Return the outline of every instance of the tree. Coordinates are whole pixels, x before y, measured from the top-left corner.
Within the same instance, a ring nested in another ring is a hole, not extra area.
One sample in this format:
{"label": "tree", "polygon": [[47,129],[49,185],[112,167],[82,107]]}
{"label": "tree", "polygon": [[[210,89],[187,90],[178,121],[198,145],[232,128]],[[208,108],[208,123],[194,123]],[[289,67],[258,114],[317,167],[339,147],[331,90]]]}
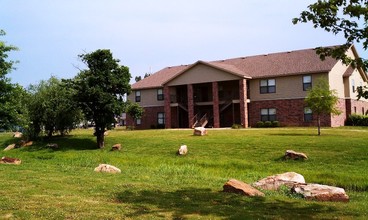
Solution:
{"label": "tree", "polygon": [[[18,62],[14,61],[8,60],[8,53],[13,51],[17,51],[19,49],[16,47],[11,45],[7,45],[5,41],[0,41],[0,128],[6,129],[10,129],[15,126],[19,122],[18,118],[20,117],[21,110],[16,108],[21,104],[17,102],[21,99],[16,99],[16,93],[21,91],[20,85],[11,84],[10,79],[5,76],[16,68],[13,66]],[[6,33],[0,29],[0,36],[4,36]]]}
{"label": "tree", "polygon": [[82,61],[87,65],[88,69],[79,71],[81,72],[71,81],[71,84],[76,90],[75,98],[79,104],[87,120],[93,121],[95,125],[95,132],[97,139],[97,144],[99,148],[104,148],[104,133],[106,129],[110,127],[112,123],[115,123],[115,116],[121,114],[124,108],[123,98],[125,94],[129,94],[131,90],[129,82],[131,77],[128,67],[119,65],[119,60],[113,58],[111,51],[106,49],[102,50],[100,49],[90,53],[79,55]]}
{"label": "tree", "polygon": [[48,81],[42,81],[38,84],[30,86],[28,90],[31,95],[28,100],[28,113],[30,121],[29,130],[31,138],[36,138],[40,133],[44,129],[48,137],[50,137],[56,132],[63,136],[71,130],[75,128],[78,123],[82,120],[82,114],[76,103],[73,99],[74,93],[73,88],[67,87],[65,83],[55,77],[51,77]]}
{"label": "tree", "polygon": [[293,18],[293,24],[312,22],[315,29],[316,28],[321,28],[328,32],[331,32],[336,35],[342,33],[346,39],[346,43],[340,46],[334,47],[328,47],[326,48],[320,47],[316,50],[322,60],[329,56],[337,59],[341,59],[347,65],[351,64],[354,66],[359,67],[366,71],[368,68],[368,61],[362,58],[357,58],[355,59],[347,56],[346,52],[354,42],[362,42],[364,49],[367,50],[368,46],[368,29],[367,25],[368,15],[368,0],[318,0],[317,2],[308,6],[308,10],[302,12],[299,18]]}
{"label": "tree", "polygon": [[28,123],[28,117],[26,104],[26,100],[28,100],[29,95],[23,87],[17,84],[8,84],[10,89],[6,94],[1,96],[0,99],[2,103],[0,106],[0,128],[8,130],[23,130]]}
{"label": "tree", "polygon": [[133,119],[133,128],[134,130],[136,120],[141,118],[143,116],[144,112],[144,110],[139,104],[135,103],[130,103],[127,108],[127,112]]}
{"label": "tree", "polygon": [[342,114],[336,106],[337,102],[338,102],[338,98],[335,90],[330,90],[329,86],[328,81],[322,78],[320,78],[316,83],[307,93],[307,97],[305,98],[305,102],[307,105],[317,117],[318,135],[320,135],[321,120],[320,119],[321,115],[326,114],[330,114],[337,115]]}
{"label": "tree", "polygon": [[135,82],[137,82],[143,79],[142,78],[141,76],[136,76],[135,78]]}
{"label": "tree", "polygon": [[[142,80],[142,76],[136,76],[135,78],[135,82],[137,82],[141,80]],[[150,76],[152,74],[146,73],[145,72],[144,78],[146,78]]]}

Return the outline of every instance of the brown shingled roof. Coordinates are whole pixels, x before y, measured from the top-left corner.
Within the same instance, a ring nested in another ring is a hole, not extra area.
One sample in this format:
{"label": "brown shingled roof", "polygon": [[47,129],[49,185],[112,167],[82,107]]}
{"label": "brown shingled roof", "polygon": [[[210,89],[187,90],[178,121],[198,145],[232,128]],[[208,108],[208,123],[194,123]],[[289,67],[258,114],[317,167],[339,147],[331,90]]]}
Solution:
{"label": "brown shingled roof", "polygon": [[247,78],[259,78],[274,77],[292,75],[307,74],[329,72],[337,62],[335,59],[328,57],[322,62],[314,49],[304,49],[306,50],[301,50],[253,56],[222,60],[209,62],[199,61],[191,65],[184,65],[172,67],[167,67],[132,85],[132,89],[142,89],[162,87],[165,84],[199,63],[223,70],[227,72]]}
{"label": "brown shingled roof", "polygon": [[307,50],[302,50],[287,52],[277,53],[262,55],[239,58],[225,60],[223,61],[213,61],[219,63],[223,63],[232,65],[236,67],[243,72],[244,75],[248,75],[254,78],[260,78],[280,76],[294,75],[310,73],[314,73],[329,72],[336,63],[337,62],[335,59],[328,57],[322,62],[314,49],[305,49]]}
{"label": "brown shingled roof", "polygon": [[144,89],[162,87],[164,82],[173,77],[180,72],[185,69],[188,68],[188,65],[180,65],[182,66],[168,67],[167,67],[153,74],[148,77],[141,80],[137,82],[132,85],[132,89]]}

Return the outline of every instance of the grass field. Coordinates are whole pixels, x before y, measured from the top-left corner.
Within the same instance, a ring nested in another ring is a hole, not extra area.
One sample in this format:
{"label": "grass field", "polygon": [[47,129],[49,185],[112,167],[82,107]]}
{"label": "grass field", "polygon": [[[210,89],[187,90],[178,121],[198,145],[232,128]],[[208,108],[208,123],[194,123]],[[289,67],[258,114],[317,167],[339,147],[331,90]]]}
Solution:
{"label": "grass field", "polygon": [[[322,129],[322,136],[317,136],[316,128],[297,128],[209,130],[207,136],[200,137],[192,135],[192,130],[155,130],[137,131],[111,130],[105,141],[105,150],[97,149],[92,130],[77,130],[67,137],[36,142],[33,146],[6,151],[1,151],[0,156],[20,158],[22,162],[20,166],[0,164],[0,219],[368,219],[368,129],[353,127]],[[282,191],[276,192],[265,192],[266,198],[251,198],[222,192],[222,187],[227,180],[234,178],[251,184],[265,176],[292,171],[302,174],[308,182],[344,187],[350,197],[350,202],[343,203],[307,201],[301,198]],[[281,158],[287,149],[304,152],[310,157],[308,161],[286,161]],[[92,170],[101,163],[106,163],[116,166],[122,170],[121,174],[96,173]],[[0,148],[4,149],[7,145],[15,142],[10,133],[0,133]],[[175,154],[181,144],[187,144],[189,151],[188,155],[181,157]],[[60,150],[45,149],[45,145],[50,142],[59,144]],[[119,152],[109,150],[114,143],[121,143],[123,149]]]}

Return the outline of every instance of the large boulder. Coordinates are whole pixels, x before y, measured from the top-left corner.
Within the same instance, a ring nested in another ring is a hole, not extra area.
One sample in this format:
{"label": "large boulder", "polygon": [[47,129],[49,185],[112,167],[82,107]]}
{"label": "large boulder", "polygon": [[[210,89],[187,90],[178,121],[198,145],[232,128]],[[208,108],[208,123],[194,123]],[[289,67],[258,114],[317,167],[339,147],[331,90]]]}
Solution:
{"label": "large boulder", "polygon": [[193,135],[198,136],[203,136],[207,134],[207,130],[203,127],[196,127],[195,126]]}
{"label": "large boulder", "polygon": [[4,151],[8,151],[13,149],[16,148],[16,144],[10,144],[12,145],[8,145],[4,150]]}
{"label": "large boulder", "polygon": [[263,193],[258,190],[254,188],[250,185],[238,180],[234,179],[230,179],[228,182],[227,181],[223,187],[223,192],[227,192],[240,194],[245,196],[254,197],[254,196],[263,197],[265,196],[264,193]]}
{"label": "large boulder", "polygon": [[121,170],[118,168],[114,166],[107,164],[98,164],[100,165],[93,170],[96,172],[100,172],[115,173],[121,173]]}
{"label": "large boulder", "polygon": [[178,155],[186,155],[188,151],[187,145],[181,145],[177,152]]}
{"label": "large boulder", "polygon": [[286,150],[285,154],[284,158],[285,156],[285,159],[291,159],[296,160],[300,159],[305,160],[303,159],[308,159],[307,155],[303,153],[294,151],[292,150]]}
{"label": "large boulder", "polygon": [[281,187],[280,186],[284,185],[290,188],[293,187],[294,184],[299,183],[305,183],[305,181],[304,177],[300,174],[293,172],[286,172],[288,173],[279,174],[267,177],[258,181],[253,184],[253,186],[266,190],[277,190]]}
{"label": "large boulder", "polygon": [[17,165],[21,164],[21,160],[16,158],[2,157],[0,161],[1,164],[13,164]]}
{"label": "large boulder", "polygon": [[349,197],[346,193],[344,189],[342,188],[331,186],[316,184],[296,184],[291,188],[292,192],[303,195],[304,198],[308,200],[325,201],[347,202],[349,201]]}

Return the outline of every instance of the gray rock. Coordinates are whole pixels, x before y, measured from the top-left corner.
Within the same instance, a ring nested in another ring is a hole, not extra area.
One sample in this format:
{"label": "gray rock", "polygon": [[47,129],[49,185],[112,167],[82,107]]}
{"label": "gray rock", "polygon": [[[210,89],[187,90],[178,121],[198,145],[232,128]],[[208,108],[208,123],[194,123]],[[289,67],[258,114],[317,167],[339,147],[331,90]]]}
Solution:
{"label": "gray rock", "polygon": [[111,150],[114,151],[120,151],[122,147],[121,144],[116,144],[114,145],[113,145]]}
{"label": "gray rock", "polygon": [[1,164],[12,164],[19,165],[21,164],[21,160],[16,158],[2,157],[0,161]]}
{"label": "gray rock", "polygon": [[223,187],[223,191],[226,192],[235,193],[240,194],[246,196],[253,197],[255,196],[262,197],[266,196],[261,192],[250,185],[238,180],[234,179],[230,179],[228,182],[227,181]]}
{"label": "gray rock", "polygon": [[177,152],[178,155],[186,155],[188,151],[188,149],[186,145],[181,145]]}
{"label": "gray rock", "polygon": [[4,151],[8,151],[13,149],[16,148],[16,144],[10,144],[12,145],[8,145],[4,150]]}
{"label": "gray rock", "polygon": [[300,174],[293,172],[286,172],[288,173],[279,174],[267,177],[258,181],[253,184],[253,186],[266,190],[277,190],[281,187],[280,186],[284,185],[290,188],[293,187],[294,184],[299,183],[305,183],[305,181],[304,177]]}
{"label": "gray rock", "polygon": [[344,202],[348,202],[349,200],[349,196],[348,196],[343,188],[336,187],[332,186],[316,184],[296,184],[291,188],[292,192],[303,195],[304,198],[308,200],[325,201]]}
{"label": "gray rock", "polygon": [[100,172],[115,173],[121,173],[121,170],[118,168],[114,166],[107,164],[98,164],[100,165],[93,170],[96,172]]}
{"label": "gray rock", "polygon": [[203,127],[196,127],[195,126],[193,135],[198,136],[203,136],[207,134],[207,130]]}
{"label": "gray rock", "polygon": [[292,159],[294,160],[301,159],[305,160],[303,159],[308,159],[307,155],[303,153],[294,151],[292,150],[286,150],[285,154],[284,158],[285,156],[285,159]]}

